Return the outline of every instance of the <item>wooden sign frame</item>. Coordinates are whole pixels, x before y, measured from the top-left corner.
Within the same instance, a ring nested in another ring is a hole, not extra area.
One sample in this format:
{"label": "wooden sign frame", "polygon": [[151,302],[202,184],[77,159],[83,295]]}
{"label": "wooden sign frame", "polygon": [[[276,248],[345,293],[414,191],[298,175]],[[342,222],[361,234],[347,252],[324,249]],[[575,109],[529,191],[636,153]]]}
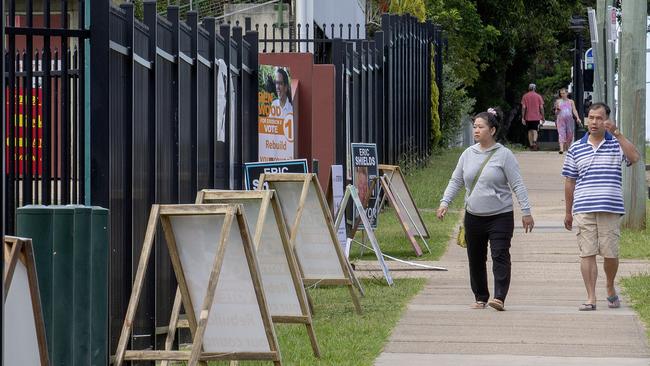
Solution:
{"label": "wooden sign frame", "polygon": [[[3,250],[5,265],[3,277],[4,288],[3,299],[3,303],[6,303],[8,297],[15,271],[19,261],[24,265],[27,273],[28,282],[37,341],[38,345],[40,362],[42,366],[49,366],[49,358],[43,313],[41,303],[32,242],[32,239],[10,236],[4,236]],[[10,316],[12,314],[4,314]],[[7,325],[3,323],[3,327]],[[0,358],[0,362],[4,361]]]}
{"label": "wooden sign frame", "polygon": [[[344,217],[344,213],[348,202],[351,199],[356,208],[355,212],[363,224],[376,256],[385,278],[389,286],[393,286],[393,280],[388,267],[385,262],[378,242],[371,227],[360,199],[356,187],[352,185],[348,185],[345,192],[337,213],[334,227],[337,227],[342,221]],[[352,220],[356,220],[355,216]]]}
{"label": "wooden sign frame", "polygon": [[[230,205],[153,205],[151,211],[123,327],[120,336],[114,361],[115,366],[121,366],[124,361],[151,360],[186,361],[188,366],[195,366],[198,362],[217,360],[256,360],[271,361],[276,365],[281,365],[281,359],[277,340],[267,305],[256,258],[250,238],[247,224],[241,205],[228,204]],[[269,352],[245,352],[241,351],[225,352],[204,352],[203,341],[214,300],[217,296],[217,286],[222,273],[227,245],[234,245],[229,242],[230,234],[234,221],[236,221],[255,296],[269,349]],[[150,350],[126,350],[130,337],[136,310],[140,299],[157,229],[158,222],[161,222],[173,268],[178,282],[182,302],[186,311],[193,342],[191,351]],[[219,233],[219,237],[215,238],[216,252],[210,272],[206,291],[198,315],[195,311],[172,224],[172,218],[186,216],[205,216],[223,216],[223,223]]]}
{"label": "wooden sign frame", "polygon": [[279,188],[279,183],[285,183],[289,182],[298,183],[302,183],[302,187],[295,218],[291,221],[285,216],[285,221],[290,224],[289,229],[291,245],[297,253],[297,257],[300,258],[299,253],[302,245],[307,245],[296,241],[298,236],[310,189],[314,190],[322,216],[326,224],[331,244],[335,252],[344,278],[310,278],[305,269],[306,263],[299,262],[303,276],[303,282],[306,286],[310,286],[318,284],[325,285],[338,285],[347,286],[353,303],[357,313],[362,314],[361,305],[353,287],[354,275],[347,260],[344,256],[339,245],[332,217],[323,192],[317,177],[312,173],[301,174],[297,173],[289,173],[285,174],[260,174],[260,180],[259,187],[263,187],[264,183],[268,183],[269,189],[273,189],[277,192],[281,208],[283,204]]}
{"label": "wooden sign frame", "polygon": [[[411,192],[399,166],[380,164],[379,167],[380,172],[386,172],[383,174],[388,175],[388,182],[393,189],[393,193],[399,197],[398,201],[402,209],[406,212],[419,235],[424,238],[430,238],[430,234],[414,200]],[[402,179],[401,180],[407,195],[400,195],[395,190],[394,178]],[[410,210],[407,206],[408,205],[412,206]],[[415,211],[415,214],[414,214],[410,211]]]}
{"label": "wooden sign frame", "polygon": [[[299,265],[289,241],[289,237],[283,215],[274,191],[267,190],[261,191],[204,190],[197,192],[196,204],[243,204],[247,201],[261,201],[253,236],[253,246],[257,251],[264,241],[263,235],[267,214],[271,208],[273,213],[284,252],[289,273],[300,309],[300,315],[273,314],[272,298],[267,295],[273,323],[305,324],[315,358],[321,356],[320,350],[313,327],[313,323],[306,294],[300,273]],[[178,322],[181,305],[181,299],[180,289],[177,290],[165,344],[165,350],[171,350],[177,328],[188,327],[186,322]],[[257,259],[261,266],[262,281],[264,281],[264,264],[265,257],[258,255]],[[265,295],[270,294],[265,286]],[[166,366],[168,362],[164,361],[161,366]],[[249,215],[247,220],[251,220]]]}
{"label": "wooden sign frame", "polygon": [[399,221],[402,228],[415,252],[418,257],[423,255],[423,253],[421,248],[415,239],[407,220],[392,191],[385,175],[380,177],[379,181],[384,191],[384,194],[393,208]]}

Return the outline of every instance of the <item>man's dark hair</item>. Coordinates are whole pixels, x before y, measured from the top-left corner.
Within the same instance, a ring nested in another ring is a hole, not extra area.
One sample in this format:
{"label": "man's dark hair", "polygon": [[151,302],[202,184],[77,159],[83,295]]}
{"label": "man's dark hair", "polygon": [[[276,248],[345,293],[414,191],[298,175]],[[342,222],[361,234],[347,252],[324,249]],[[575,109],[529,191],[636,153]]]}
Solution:
{"label": "man's dark hair", "polygon": [[591,104],[591,105],[588,110],[589,111],[597,109],[602,108],[605,110],[607,118],[609,118],[610,112],[611,112],[610,107],[606,104],[602,102],[598,102]]}

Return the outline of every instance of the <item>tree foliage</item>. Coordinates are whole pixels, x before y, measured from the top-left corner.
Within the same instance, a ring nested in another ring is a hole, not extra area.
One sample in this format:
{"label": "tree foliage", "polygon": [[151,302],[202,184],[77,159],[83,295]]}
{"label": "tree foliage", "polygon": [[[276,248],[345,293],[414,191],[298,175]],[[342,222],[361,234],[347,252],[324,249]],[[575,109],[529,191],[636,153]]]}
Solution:
{"label": "tree foliage", "polygon": [[430,97],[431,101],[431,116],[432,122],[431,134],[430,138],[432,142],[432,146],[436,146],[440,143],[442,135],[441,119],[439,112],[439,98],[440,92],[436,82],[436,71],[435,62],[432,61],[435,59],[435,50],[433,47],[431,50],[431,58],[432,62],[430,63],[431,81],[431,93]]}
{"label": "tree foliage", "polygon": [[417,18],[420,22],[426,20],[427,12],[426,6],[424,0],[391,0],[389,8],[389,13],[402,14],[410,14]]}
{"label": "tree foliage", "polygon": [[518,103],[528,83],[534,82],[539,85],[539,89],[547,101],[551,100],[559,87],[566,86],[570,81],[570,71],[574,34],[567,28],[571,15],[586,15],[586,5],[595,6],[595,1],[567,0],[514,0],[506,2],[498,0],[482,0],[477,3],[477,10],[483,23],[499,30],[500,34],[491,44],[485,44],[480,53],[484,67],[477,82],[470,92],[477,98],[477,107],[481,109],[497,105],[502,106],[506,111]]}
{"label": "tree foliage", "polygon": [[448,41],[448,51],[444,62],[449,64],[455,75],[460,78],[463,84],[468,86],[473,85],[478,78],[482,61],[481,52],[485,44],[491,45],[501,33],[491,25],[484,25],[477,11],[475,2],[470,0],[427,0],[427,17],[442,27],[445,37]]}

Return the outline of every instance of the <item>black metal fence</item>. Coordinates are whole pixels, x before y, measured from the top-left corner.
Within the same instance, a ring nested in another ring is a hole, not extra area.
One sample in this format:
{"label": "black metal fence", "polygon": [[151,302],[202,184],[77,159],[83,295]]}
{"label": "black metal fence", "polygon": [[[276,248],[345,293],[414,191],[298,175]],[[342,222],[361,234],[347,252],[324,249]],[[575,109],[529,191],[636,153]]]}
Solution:
{"label": "black metal fence", "polygon": [[[83,27],[85,10],[83,0],[76,5],[74,11],[68,8],[68,2],[63,2],[54,9],[49,1],[45,2],[37,14],[31,1],[21,4],[26,7],[17,13],[16,0],[6,1],[6,39],[4,53],[4,84],[6,88],[5,115],[6,142],[5,149],[6,156],[5,227],[8,234],[15,233],[15,208],[29,204],[56,204],[83,203],[85,189],[84,174],[84,137],[86,121],[84,110],[85,39],[90,35]],[[72,20],[79,26],[69,26]]]}
{"label": "black metal fence", "polygon": [[[257,88],[258,52],[295,51],[310,44],[316,63],[332,63],[336,70],[336,163],[347,165],[349,142],[377,142],[382,163],[396,163],[407,159],[422,161],[430,152],[430,78],[431,48],[440,45],[440,32],[431,23],[418,23],[413,17],[384,15],[381,28],[370,38],[360,39],[358,25],[316,27],[314,39],[296,37],[297,32],[279,29],[257,28],[265,37],[206,18],[200,22],[196,13],[191,12],[181,22],[178,7],[169,7],[165,17],[156,14],[155,0],[144,0],[144,21],[135,20],[133,4],[127,3],[116,9],[107,2],[93,3],[89,10],[93,25],[88,31],[84,26],[85,0],[75,1],[74,11],[67,8],[68,1],[56,2],[57,12],[51,11],[49,1],[43,2],[43,17],[36,20],[29,0],[21,27],[16,25],[16,0],[4,2],[7,13],[5,64],[7,147],[5,220],[8,234],[13,232],[16,206],[32,203],[59,204],[87,202],[110,209],[110,352],[114,352],[131,291],[133,271],[138,261],[150,208],[153,203],[192,203],[197,190],[208,187],[238,189],[242,187],[242,163],[257,160]],[[156,336],[168,323],[176,285],[164,242],[158,240],[133,327],[133,349],[160,348],[165,337]],[[86,92],[90,91],[90,124],[85,112]],[[85,41],[90,38],[90,61],[88,65]],[[441,58],[435,57],[436,67],[440,70]],[[89,175],[90,187],[84,183]]]}
{"label": "black metal fence", "polygon": [[418,164],[424,162],[430,154],[431,116],[431,75],[430,68],[432,61],[436,70],[437,86],[441,86],[442,59],[441,54],[441,29],[430,22],[421,23],[409,15],[395,15],[385,14],[382,18],[381,30],[375,31],[372,37],[360,38],[360,24],[325,24],[312,27],[298,24],[288,29],[274,25],[254,25],[260,34],[259,46],[260,52],[296,52],[308,50],[314,54],[314,63],[332,63],[336,69],[336,162],[344,166],[348,164],[350,142],[376,142],[381,163],[393,164],[409,162]]}
{"label": "black metal fence", "polygon": [[[133,272],[139,256],[151,205],[155,203],[193,203],[198,190],[208,187],[238,189],[242,187],[242,162],[257,160],[257,32],[243,33],[242,28],[216,24],[215,19],[205,18],[200,25],[196,12],[189,12],[186,21],[180,21],[178,7],[169,7],[165,18],[156,14],[155,2],[144,2],[144,23],[135,20],[133,4],[124,4],[119,8],[111,7],[104,34],[93,34],[93,43],[106,38],[107,58],[92,64],[98,76],[92,82],[93,103],[102,106],[93,111],[91,178],[93,204],[111,208],[111,281],[110,306],[111,352],[116,345],[130,294]],[[133,349],[160,347],[164,337],[156,337],[156,327],[167,327],[176,285],[165,242],[158,240],[133,327]]]}

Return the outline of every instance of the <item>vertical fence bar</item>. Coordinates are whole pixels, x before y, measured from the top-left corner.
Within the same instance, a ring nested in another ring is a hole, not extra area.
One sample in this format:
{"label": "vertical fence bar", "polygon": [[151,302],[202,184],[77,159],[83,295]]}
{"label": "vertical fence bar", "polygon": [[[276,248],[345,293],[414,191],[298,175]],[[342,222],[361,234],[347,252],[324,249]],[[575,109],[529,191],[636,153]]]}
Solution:
{"label": "vertical fence bar", "polygon": [[[223,167],[223,175],[225,183],[225,188],[233,189],[230,185],[231,180],[229,164],[233,161],[230,152],[230,144],[232,143],[230,134],[231,124],[231,107],[230,92],[232,87],[230,73],[231,47],[230,26],[226,25],[220,25],[219,33],[224,41],[224,60],[227,66],[226,83],[226,99],[228,100],[226,108],[226,113],[224,126],[225,132],[225,144],[224,159],[225,163]],[[275,23],[274,26],[274,30],[273,34],[275,35]],[[273,47],[275,47],[275,42],[273,42]]]}
{"label": "vertical fence bar", "polygon": [[[70,145],[71,141],[70,136],[71,131],[70,118],[70,76],[69,72],[70,58],[70,53],[67,36],[61,37],[62,50],[61,54],[62,62],[61,68],[62,72],[61,81],[61,150],[61,203],[66,204],[70,203],[70,166],[71,162],[70,149]],[[62,11],[63,29],[68,29],[68,0],[62,0]]]}
{"label": "vertical fence bar", "polygon": [[[134,102],[134,55],[135,51],[134,38],[134,7],[132,3],[125,3],[120,5],[120,9],[124,12],[123,35],[124,47],[131,51],[126,55],[120,55],[116,67],[121,67],[123,83],[122,93],[114,93],[112,97],[118,120],[114,122],[115,132],[111,138],[112,142],[111,149],[115,149],[114,162],[112,169],[121,170],[122,174],[117,183],[117,189],[122,192],[122,199],[115,209],[111,209],[112,215],[119,215],[122,220],[123,233],[119,251],[122,255],[121,261],[122,265],[114,267],[125,279],[132,279],[133,274],[132,263],[137,263],[140,254],[133,244],[133,209],[134,205],[132,192],[133,178],[133,144]],[[149,326],[147,319],[148,299],[144,299],[139,305],[134,322],[132,345],[133,349],[146,349],[152,345]],[[131,288],[130,280],[125,286],[122,301],[122,312],[126,309]],[[111,200],[117,198],[111,196]],[[117,166],[120,162],[122,166]],[[149,337],[143,336],[149,334]]]}
{"label": "vertical fence bar", "polygon": [[52,136],[53,168],[54,185],[53,190],[53,201],[57,204],[61,204],[61,198],[59,190],[61,186],[61,160],[60,156],[61,136],[61,116],[60,112],[61,108],[60,101],[61,100],[60,95],[61,69],[60,54],[57,48],[55,49],[54,58],[54,85],[52,98],[53,102],[52,103],[54,108],[52,122],[53,120],[53,132]]}
{"label": "vertical fence bar", "polygon": [[37,86],[36,91],[34,94],[33,113],[35,119],[34,138],[35,163],[35,187],[34,202],[38,204],[42,203],[41,189],[42,181],[41,173],[42,161],[42,122],[41,118],[42,114],[42,91],[41,87],[42,83],[42,60],[40,51],[37,49],[33,51],[34,57],[34,69],[38,76],[34,76],[34,81]]}
{"label": "vertical fence bar", "polygon": [[[86,98],[85,86],[86,72],[85,57],[86,53],[85,40],[81,38],[79,40],[79,57],[77,66],[79,91],[77,102],[77,109],[79,118],[78,129],[78,158],[76,162],[78,166],[77,169],[77,184],[80,194],[77,203],[82,203],[86,202],[85,198],[87,194],[85,184],[85,163],[86,159],[85,150],[85,138],[86,134],[85,129],[86,121],[85,114]],[[79,24],[79,28],[85,28],[85,0],[78,0]]]}
{"label": "vertical fence bar", "polygon": [[[9,35],[7,43],[7,51],[5,52],[7,60],[7,72],[9,76],[6,80],[8,87],[8,94],[6,97],[8,101],[6,108],[8,116],[7,127],[7,136],[9,142],[7,148],[8,161],[7,168],[7,183],[5,189],[5,196],[7,201],[4,222],[6,233],[12,235],[15,231],[14,222],[16,215],[16,196],[15,192],[16,182],[16,119],[15,115],[16,111],[15,107],[16,95],[16,35]],[[15,25],[16,9],[16,0],[11,0],[9,3],[9,15],[6,20],[9,26]],[[3,73],[2,77],[5,77]]]}
{"label": "vertical fence bar", "polygon": [[346,156],[345,133],[345,111],[343,102],[345,89],[344,85],[345,75],[344,76],[345,70],[344,66],[345,48],[343,42],[339,37],[332,40],[332,60],[335,70],[335,160],[336,164],[345,166]]}
{"label": "vertical fence bar", "polygon": [[[231,170],[233,177],[234,187],[231,189],[243,189],[242,179],[243,169],[243,163],[242,156],[244,140],[242,126],[244,125],[243,114],[243,100],[242,95],[244,70],[243,69],[243,36],[241,27],[236,26],[232,28],[232,38],[236,44],[234,63],[237,74],[235,78],[236,82],[235,91],[235,111],[236,115],[235,122],[235,126],[231,126],[235,136],[234,155],[231,161],[235,163]],[[231,61],[232,63],[232,54]]]}
{"label": "vertical fence bar", "polygon": [[384,31],[377,31],[374,36],[375,40],[375,56],[374,65],[376,69],[375,83],[375,112],[377,123],[377,139],[378,155],[381,163],[387,163],[388,161],[386,154],[386,141],[385,139],[387,128],[385,121],[384,105],[386,104],[385,97],[386,97],[384,79],[385,65],[384,61],[385,53],[385,35]]}
{"label": "vertical fence bar", "polygon": [[[23,133],[22,138],[23,154],[24,168],[23,166],[22,193],[22,204],[24,205],[33,203],[33,160],[34,155],[33,148],[33,112],[32,108],[33,104],[32,94],[33,78],[32,52],[33,48],[33,35],[26,35],[26,49],[24,52],[22,69],[25,76],[23,87],[22,104],[23,115],[22,124]],[[33,0],[27,0],[27,27],[33,27]]]}
{"label": "vertical fence bar", "polygon": [[[51,102],[51,50],[50,37],[45,36],[42,61],[43,65],[42,69],[44,73],[43,78],[42,101],[43,109],[42,118],[43,128],[42,153],[43,157],[41,178],[42,184],[42,204],[47,205],[51,204],[52,200],[52,192],[51,187],[52,179],[51,174],[52,170],[51,149],[50,151],[52,137],[51,118],[51,111],[52,107]],[[50,16],[51,10],[50,1],[44,2],[45,9],[44,20],[45,28],[50,28],[51,24]]]}
{"label": "vertical fence bar", "polygon": [[[78,203],[78,173],[77,169],[78,165],[78,147],[80,142],[78,133],[79,121],[79,105],[73,103],[77,103],[78,99],[79,75],[72,74],[71,93],[71,99],[72,105],[71,112],[72,116],[71,121],[72,128],[71,155],[71,184],[72,196],[71,203]],[[78,50],[76,45],[72,52],[72,62],[71,64],[72,70],[78,70]]]}
{"label": "vertical fence bar", "polygon": [[[191,81],[190,101],[189,105],[190,111],[190,126],[191,146],[190,151],[191,155],[190,174],[190,187],[192,187],[192,191],[198,191],[203,188],[197,185],[197,163],[198,159],[197,152],[197,134],[198,112],[198,72],[199,66],[198,57],[198,13],[194,11],[187,12],[187,23],[191,30],[190,35],[190,40],[191,44],[189,48],[191,53],[190,56],[193,61],[193,65],[191,65],[191,73],[190,77]],[[194,198],[193,196],[187,204],[193,202]]]}
{"label": "vertical fence bar", "polygon": [[259,146],[258,135],[258,72],[259,68],[258,53],[258,32],[249,30],[243,38],[250,47],[243,51],[248,53],[247,60],[247,64],[242,64],[243,71],[248,77],[248,82],[245,87],[246,93],[244,97],[248,104],[244,106],[244,124],[245,128],[244,133],[245,138],[243,162],[258,161],[258,150]]}
{"label": "vertical fence bar", "polygon": [[[9,139],[8,148],[9,160],[8,158],[7,174],[5,224],[6,234],[13,234],[15,231],[15,218],[16,196],[15,190],[17,177],[16,170],[16,138],[17,134],[16,123],[16,111],[15,107],[16,93],[16,54],[15,35],[9,35],[8,38],[7,66],[8,70],[8,101],[7,105],[8,111],[8,127],[7,134]],[[15,0],[9,1],[8,26],[15,26]]]}
{"label": "vertical fence bar", "polygon": [[218,97],[218,74],[219,66],[217,62],[216,45],[217,40],[216,29],[216,21],[213,17],[209,17],[203,19],[203,26],[208,32],[208,60],[214,65],[210,70],[209,82],[210,90],[209,129],[210,143],[208,148],[210,152],[208,178],[208,186],[212,188],[216,188],[215,181],[216,143],[217,139],[218,111],[217,101]]}
{"label": "vertical fence bar", "polygon": [[[152,61],[152,69],[149,70],[146,80],[143,85],[147,90],[148,103],[146,107],[147,120],[141,122],[147,125],[147,134],[149,143],[145,148],[148,155],[147,168],[149,173],[147,178],[148,186],[141,189],[148,193],[138,198],[146,201],[145,213],[152,202],[160,202],[156,200],[156,177],[157,173],[156,166],[156,128],[158,101],[158,87],[157,82],[159,66],[157,60],[157,47],[158,41],[156,3],[154,0],[145,0],[143,4],[143,20],[148,29],[148,48],[147,50],[148,60]],[[146,294],[151,298],[152,314],[154,318],[153,325],[158,326],[168,323],[168,309],[158,309],[165,306],[155,306],[157,298],[157,287],[156,285],[159,281],[159,272],[156,260],[159,254],[161,240],[158,240],[154,249],[154,254],[150,259],[149,268],[156,268],[156,275],[152,276],[154,280],[149,282]],[[162,345],[156,340],[155,327],[151,328],[152,336],[151,342],[156,348]],[[162,312],[165,311],[166,316],[161,316]],[[143,219],[142,213],[139,219]],[[137,210],[142,212],[142,209]]]}

